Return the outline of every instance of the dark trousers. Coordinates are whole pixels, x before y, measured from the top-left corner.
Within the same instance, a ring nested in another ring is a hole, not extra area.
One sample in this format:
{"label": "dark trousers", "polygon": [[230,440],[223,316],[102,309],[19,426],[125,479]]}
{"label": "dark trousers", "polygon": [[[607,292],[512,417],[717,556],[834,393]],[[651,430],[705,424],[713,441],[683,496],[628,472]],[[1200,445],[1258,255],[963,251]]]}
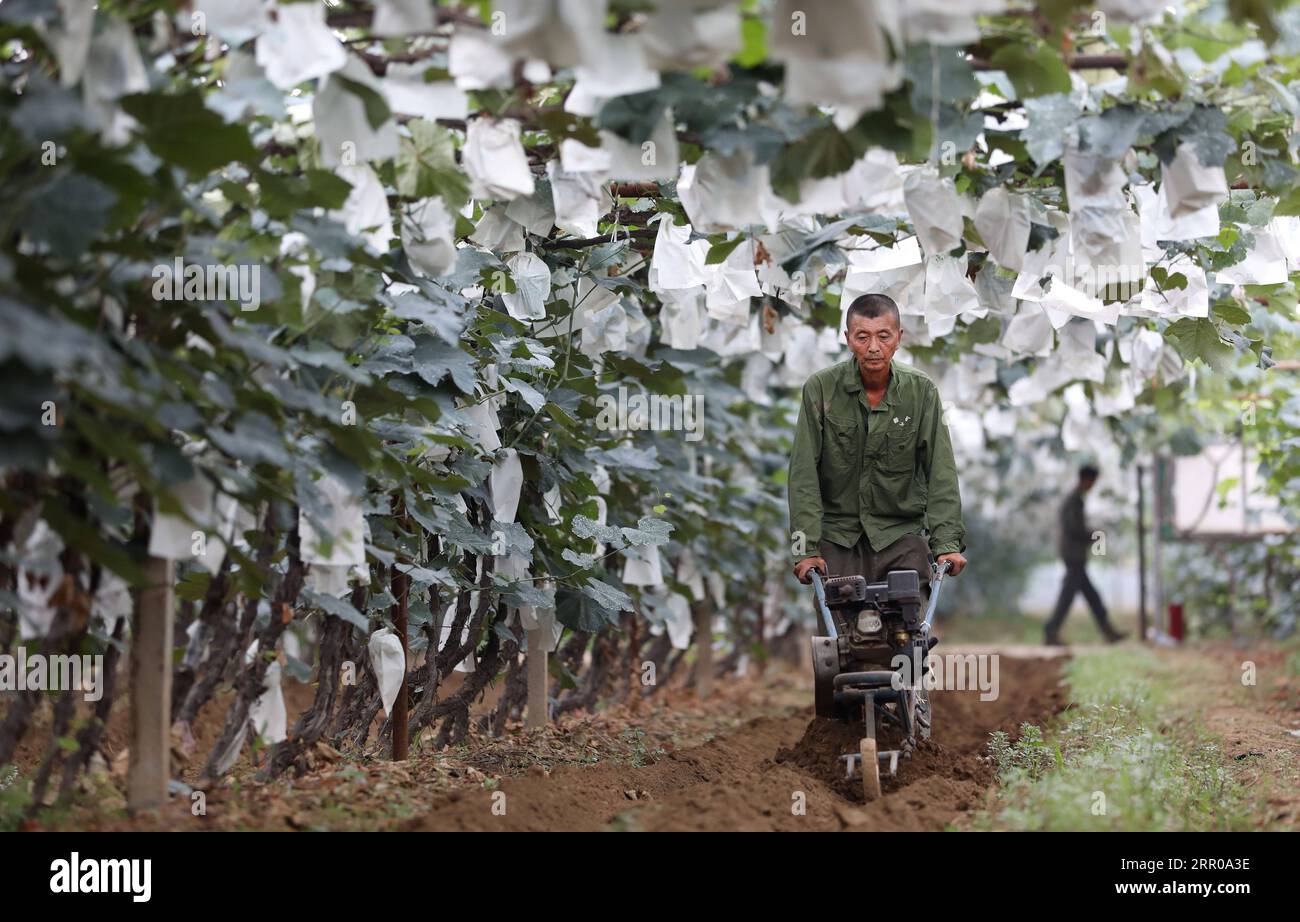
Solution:
{"label": "dark trousers", "polygon": [[869,583],[883,581],[891,570],[913,569],[917,571],[924,596],[928,599],[931,570],[931,557],[926,539],[918,535],[903,536],[878,552],[872,549],[867,537],[863,535],[853,547],[849,548],[825,540],[819,541],[819,553],[826,560],[831,576],[862,575]]}
{"label": "dark trousers", "polygon": [[1091,610],[1094,618],[1103,634],[1110,634],[1113,629],[1109,623],[1108,614],[1100,596],[1088,576],[1085,560],[1065,560],[1066,571],[1054,612],[1046,625],[1045,632],[1048,638],[1054,638],[1058,635],[1076,595],[1081,591]]}

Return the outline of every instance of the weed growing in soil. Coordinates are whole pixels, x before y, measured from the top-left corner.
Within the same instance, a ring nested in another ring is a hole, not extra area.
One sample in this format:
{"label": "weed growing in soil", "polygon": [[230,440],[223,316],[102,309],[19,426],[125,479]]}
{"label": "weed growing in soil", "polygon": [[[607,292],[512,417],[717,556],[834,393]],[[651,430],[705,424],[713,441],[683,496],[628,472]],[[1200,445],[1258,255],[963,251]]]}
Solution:
{"label": "weed growing in soil", "polygon": [[645,744],[646,732],[642,727],[628,727],[623,730],[620,735],[622,739],[630,743],[632,748],[627,757],[627,764],[637,767],[643,767],[656,761],[665,754],[664,748],[656,746],[653,750]]}
{"label": "weed growing in soil", "polygon": [[1041,728],[1028,723],[1022,723],[1018,739],[1012,744],[1009,734],[1003,731],[992,731],[988,751],[1000,776],[1009,775],[1014,771],[1022,772],[1034,781],[1060,762],[1062,757],[1059,746],[1046,743]]}
{"label": "weed growing in soil", "polygon": [[25,779],[21,778],[16,766],[3,764],[0,768],[0,832],[10,832],[18,829],[29,800]]}
{"label": "weed growing in soil", "polygon": [[644,831],[639,822],[634,812],[629,810],[616,814],[604,831],[613,832],[640,832]]}
{"label": "weed growing in soil", "polygon": [[[22,829],[30,811],[32,796],[30,781],[20,773],[15,765],[0,766],[0,832],[13,832]],[[72,815],[72,808],[53,803],[53,792],[47,791],[45,801],[48,805],[44,807],[40,816],[42,825],[49,823],[66,822]],[[83,778],[81,782],[83,788],[91,789],[92,780]],[[92,793],[98,796],[100,785],[95,785]]]}
{"label": "weed growing in soil", "polygon": [[1024,724],[1015,743],[1003,732],[993,733],[987,751],[998,772],[1001,791],[996,803],[973,820],[971,828],[1023,830],[1231,830],[1252,828],[1250,802],[1225,766],[1221,750],[1199,727],[1165,718],[1173,689],[1162,671],[1168,668],[1147,651],[1127,648],[1086,654],[1071,661],[1067,674],[1072,706],[1045,735],[1039,727]]}

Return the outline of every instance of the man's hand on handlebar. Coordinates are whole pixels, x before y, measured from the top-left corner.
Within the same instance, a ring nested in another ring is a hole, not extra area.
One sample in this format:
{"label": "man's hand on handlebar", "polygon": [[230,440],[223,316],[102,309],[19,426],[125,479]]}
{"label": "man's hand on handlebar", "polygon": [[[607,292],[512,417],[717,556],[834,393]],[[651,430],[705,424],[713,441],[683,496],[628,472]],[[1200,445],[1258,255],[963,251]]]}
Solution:
{"label": "man's hand on handlebar", "polygon": [[958,575],[963,570],[967,563],[966,558],[960,553],[954,552],[941,555],[936,558],[936,564],[941,564],[945,561],[950,562],[950,566],[949,573],[954,576]]}
{"label": "man's hand on handlebar", "polygon": [[810,571],[815,568],[822,574],[823,578],[828,577],[828,567],[824,558],[817,556],[803,559],[795,565],[794,572],[797,579],[804,584],[811,583]]}

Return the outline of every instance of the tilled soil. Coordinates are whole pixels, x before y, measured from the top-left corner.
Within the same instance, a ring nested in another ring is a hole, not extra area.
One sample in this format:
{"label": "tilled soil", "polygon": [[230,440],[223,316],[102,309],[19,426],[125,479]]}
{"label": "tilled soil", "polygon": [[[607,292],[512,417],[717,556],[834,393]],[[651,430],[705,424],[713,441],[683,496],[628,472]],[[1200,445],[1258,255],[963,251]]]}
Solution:
{"label": "tilled soil", "polygon": [[982,806],[995,778],[992,767],[983,759],[990,731],[1003,730],[1015,736],[1022,722],[1041,724],[1066,705],[1059,683],[1060,661],[1003,657],[999,696],[984,702],[977,691],[932,691],[935,737],[900,765],[897,778],[883,777],[883,798],[864,804],[860,781],[844,779],[839,755],[856,750],[861,733],[857,725],[809,718],[811,707],[780,716],[755,718],[734,732],[692,748],[674,751],[643,767],[604,763],[588,766],[562,766],[547,774],[539,768],[524,776],[505,779],[496,790],[455,791],[434,802],[427,815],[402,825],[409,830],[518,831],[627,829],[697,831],[907,831],[942,830],[959,817]]}

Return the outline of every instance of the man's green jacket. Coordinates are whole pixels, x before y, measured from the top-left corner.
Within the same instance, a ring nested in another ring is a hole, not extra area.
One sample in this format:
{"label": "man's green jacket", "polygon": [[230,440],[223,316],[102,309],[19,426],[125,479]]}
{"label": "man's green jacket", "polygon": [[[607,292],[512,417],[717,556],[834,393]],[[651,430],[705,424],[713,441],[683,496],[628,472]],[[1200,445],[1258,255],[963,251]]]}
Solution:
{"label": "man's green jacket", "polygon": [[937,387],[925,374],[908,365],[893,362],[885,396],[875,408],[870,407],[855,357],[810,375],[803,388],[801,406],[789,468],[788,497],[794,559],[817,556],[821,538],[851,548],[865,532],[873,550],[880,551],[903,535],[922,534],[927,527],[933,556],[965,550],[956,465]]}

